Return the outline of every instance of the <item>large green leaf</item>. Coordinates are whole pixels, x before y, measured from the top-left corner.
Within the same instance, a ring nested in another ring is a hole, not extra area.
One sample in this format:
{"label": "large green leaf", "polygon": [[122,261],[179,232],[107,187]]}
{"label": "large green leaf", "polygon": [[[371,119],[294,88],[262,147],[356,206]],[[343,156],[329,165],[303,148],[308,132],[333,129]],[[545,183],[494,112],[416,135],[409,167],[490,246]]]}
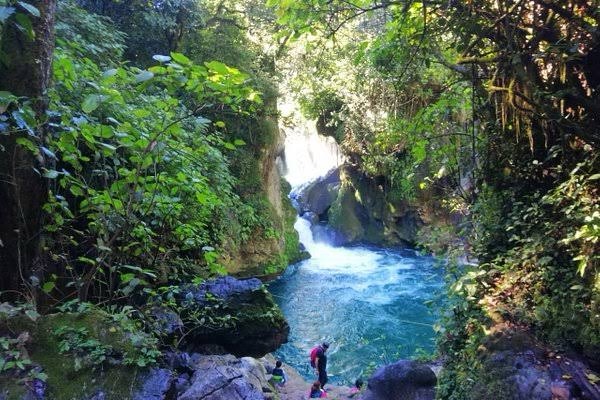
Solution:
{"label": "large green leaf", "polygon": [[191,64],[191,60],[184,55],[180,53],[171,52],[171,58],[176,62],[182,65],[187,65]]}
{"label": "large green leaf", "polygon": [[13,7],[0,6],[0,23],[3,23],[15,12],[15,8]]}
{"label": "large green leaf", "polygon": [[96,94],[91,94],[86,97],[82,103],[82,110],[86,113],[90,113],[97,109],[101,102],[102,98],[100,95]]}
{"label": "large green leaf", "polygon": [[40,17],[40,13],[38,9],[34,6],[28,3],[21,1],[19,1],[18,4],[32,15],[36,17]]}
{"label": "large green leaf", "polygon": [[17,13],[15,17],[17,23],[16,25],[21,31],[25,33],[30,40],[33,40],[35,37],[35,33],[33,29],[33,26],[30,19],[27,15],[21,13]]}
{"label": "large green leaf", "polygon": [[228,74],[232,71],[231,70],[228,66],[223,63],[217,61],[213,61],[205,63],[206,67],[213,71],[218,73],[221,74]]}

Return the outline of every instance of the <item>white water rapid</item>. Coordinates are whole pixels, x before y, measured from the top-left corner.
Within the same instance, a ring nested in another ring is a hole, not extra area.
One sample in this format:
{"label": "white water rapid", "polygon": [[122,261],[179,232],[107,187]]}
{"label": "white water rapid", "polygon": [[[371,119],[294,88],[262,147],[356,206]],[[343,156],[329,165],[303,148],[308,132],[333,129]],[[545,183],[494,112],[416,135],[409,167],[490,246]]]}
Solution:
{"label": "white water rapid", "polygon": [[284,156],[282,160],[282,174],[289,183],[295,189],[324,175],[330,170],[342,164],[342,156],[337,144],[333,138],[322,136],[317,133],[314,121],[307,121],[296,113],[290,105],[284,104],[279,106],[283,116],[282,120],[288,122],[280,127],[285,135],[285,145]]}

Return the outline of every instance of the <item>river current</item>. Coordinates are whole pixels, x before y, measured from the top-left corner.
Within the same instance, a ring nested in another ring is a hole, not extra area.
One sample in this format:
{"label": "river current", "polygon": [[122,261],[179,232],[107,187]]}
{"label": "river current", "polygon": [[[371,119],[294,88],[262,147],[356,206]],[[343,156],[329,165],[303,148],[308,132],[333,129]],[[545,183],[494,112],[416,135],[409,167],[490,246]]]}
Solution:
{"label": "river current", "polygon": [[376,367],[403,358],[409,358],[433,351],[435,344],[433,325],[436,319],[436,312],[424,304],[438,297],[443,285],[442,275],[433,258],[420,255],[412,250],[394,250],[370,247],[333,247],[325,243],[315,243],[312,239],[309,222],[299,217],[295,226],[312,258],[290,266],[282,276],[270,285],[270,289],[291,327],[289,342],[277,351],[276,356],[294,367],[307,379],[315,379],[307,360],[311,347],[324,340],[331,344],[328,353],[328,369],[331,383],[351,383],[358,377],[364,377]]}

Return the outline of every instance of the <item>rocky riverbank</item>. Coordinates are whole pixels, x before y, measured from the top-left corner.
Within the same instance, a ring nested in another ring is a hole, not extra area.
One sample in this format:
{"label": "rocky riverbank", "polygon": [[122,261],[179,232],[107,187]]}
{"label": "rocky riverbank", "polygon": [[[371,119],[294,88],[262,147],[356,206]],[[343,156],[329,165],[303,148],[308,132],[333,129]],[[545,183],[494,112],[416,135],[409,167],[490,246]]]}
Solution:
{"label": "rocky riverbank", "polygon": [[[125,314],[113,314],[87,304],[74,304],[69,311],[41,316],[6,303],[0,305],[1,366],[4,370],[0,377],[0,400],[125,400],[305,400],[311,384],[289,365],[283,366],[289,380],[282,387],[272,384],[270,374],[277,360],[269,354],[287,340],[289,327],[264,286],[256,279],[240,280],[230,277],[222,277],[202,284],[179,287],[173,299],[173,307],[149,308],[149,323],[163,334],[161,345],[135,321]],[[447,353],[443,369],[441,360],[434,364],[403,360],[380,367],[367,381],[363,391],[351,398],[365,400],[434,400],[437,394],[456,399],[600,400],[599,376],[590,364],[574,354],[553,349],[538,341],[523,327],[504,322],[494,325],[468,363]],[[464,397],[460,388],[438,387],[438,375],[462,373],[466,379],[476,382]],[[351,393],[349,387],[327,385],[329,399],[349,399]],[[5,368],[14,364],[17,368]]]}
{"label": "rocky riverbank", "polygon": [[150,296],[136,310],[132,307],[117,312],[87,303],[71,302],[59,312],[42,316],[28,309],[6,303],[0,304],[0,399],[104,400],[143,399],[235,399],[239,397],[219,397],[213,394],[221,391],[242,393],[238,399],[259,399],[269,390],[262,364],[247,356],[260,357],[274,350],[287,341],[289,326],[268,292],[258,279],[237,280],[231,277],[222,277],[204,283],[170,288],[159,301]]}

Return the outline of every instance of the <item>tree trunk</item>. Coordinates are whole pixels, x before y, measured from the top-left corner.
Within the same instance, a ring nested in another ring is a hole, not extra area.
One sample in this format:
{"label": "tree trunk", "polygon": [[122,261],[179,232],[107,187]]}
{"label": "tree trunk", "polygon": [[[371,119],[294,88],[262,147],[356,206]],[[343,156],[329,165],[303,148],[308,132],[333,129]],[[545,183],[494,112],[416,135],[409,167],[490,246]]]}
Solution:
{"label": "tree trunk", "polygon": [[[18,292],[31,295],[32,291],[23,291],[27,288],[32,289],[30,283],[41,278],[43,268],[41,247],[42,207],[47,198],[47,181],[42,177],[40,172],[44,162],[43,156],[37,156],[15,143],[20,134],[13,133],[9,135],[0,135],[0,291],[10,291],[13,295]],[[48,106],[47,91],[51,77],[51,65],[54,46],[54,18],[57,0],[29,0],[28,2],[40,11],[41,17],[25,14],[30,18],[36,37],[32,40],[9,20],[0,43],[6,64],[0,63],[0,90],[11,92],[15,95],[28,97],[32,102],[38,124],[34,129],[37,143],[43,145],[46,138],[45,114]],[[21,8],[20,12],[27,13]]]}

